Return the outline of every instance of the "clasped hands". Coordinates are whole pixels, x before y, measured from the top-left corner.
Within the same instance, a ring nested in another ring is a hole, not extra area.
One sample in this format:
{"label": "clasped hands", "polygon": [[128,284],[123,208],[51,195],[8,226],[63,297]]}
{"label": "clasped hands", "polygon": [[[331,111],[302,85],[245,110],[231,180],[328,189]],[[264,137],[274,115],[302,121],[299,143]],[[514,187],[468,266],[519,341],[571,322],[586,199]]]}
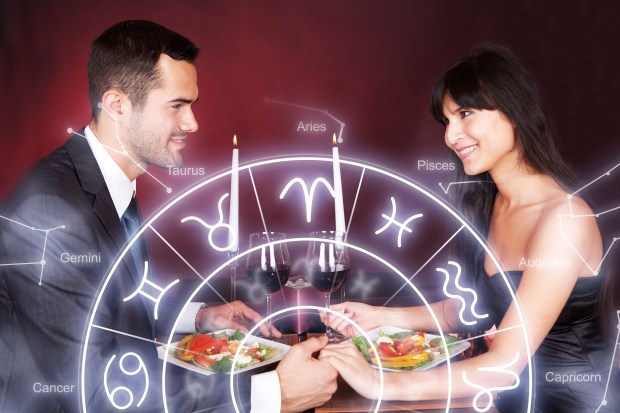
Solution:
{"label": "clasped hands", "polygon": [[[337,387],[337,378],[339,374],[359,394],[370,399],[377,399],[379,384],[377,371],[370,366],[352,343],[329,344],[326,336],[309,339],[292,347],[276,368],[280,383],[281,403],[281,412],[293,412],[306,410],[321,405],[330,400]],[[235,301],[227,304],[201,309],[197,315],[196,322],[199,331],[211,331],[227,328],[234,328],[247,333],[249,324],[259,323],[263,317],[240,301]],[[360,334],[345,318],[352,319],[365,331],[376,327],[380,309],[365,304],[349,302],[332,306],[332,310],[343,313],[344,317],[328,316],[328,313],[321,313],[321,320],[347,337]],[[268,337],[270,332],[264,322],[259,329],[264,336]],[[273,336],[282,337],[280,332],[272,327]]]}

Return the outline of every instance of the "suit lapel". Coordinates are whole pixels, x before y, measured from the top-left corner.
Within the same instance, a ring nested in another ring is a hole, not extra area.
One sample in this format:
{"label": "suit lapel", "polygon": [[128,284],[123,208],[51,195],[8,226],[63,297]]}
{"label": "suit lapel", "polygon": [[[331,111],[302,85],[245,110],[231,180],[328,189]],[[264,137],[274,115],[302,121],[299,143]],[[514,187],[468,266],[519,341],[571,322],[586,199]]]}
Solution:
{"label": "suit lapel", "polygon": [[[126,246],[127,239],[110,194],[97,162],[86,139],[80,135],[84,135],[84,130],[82,129],[65,143],[65,147],[75,167],[76,173],[84,191],[93,195],[94,199],[92,207],[94,213],[103,225],[119,251]],[[132,254],[128,253],[123,261],[127,270],[131,275],[136,286],[140,285],[144,274],[141,269],[144,265],[136,266]],[[153,319],[149,316],[152,310],[140,296],[138,299],[143,303],[145,317],[151,327],[151,331],[154,333]],[[134,291],[127,291],[127,296]]]}

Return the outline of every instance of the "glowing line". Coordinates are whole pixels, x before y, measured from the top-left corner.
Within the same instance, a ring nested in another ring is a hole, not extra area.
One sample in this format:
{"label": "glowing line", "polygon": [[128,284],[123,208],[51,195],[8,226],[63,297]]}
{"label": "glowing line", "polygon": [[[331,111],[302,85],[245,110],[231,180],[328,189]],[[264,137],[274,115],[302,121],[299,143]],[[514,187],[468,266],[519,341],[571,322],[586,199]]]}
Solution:
{"label": "glowing line", "polygon": [[560,219],[560,231],[562,236],[567,243],[570,247],[593,274],[593,276],[598,276],[601,268],[604,262],[616,241],[620,240],[618,237],[614,237],[611,243],[603,255],[599,264],[594,270],[580,253],[573,245],[564,232],[564,224],[563,217],[575,218],[567,215],[557,215]]}
{"label": "glowing line", "polygon": [[478,318],[486,318],[490,315],[488,314],[481,315],[476,312],[474,308],[478,300],[477,293],[473,289],[461,286],[459,282],[461,273],[461,268],[458,263],[450,261],[448,263],[452,265],[457,267],[458,271],[457,275],[455,279],[455,284],[456,288],[463,292],[469,292],[474,296],[470,309],[473,315]]}
{"label": "glowing line", "polygon": [[607,404],[606,398],[608,390],[612,372],[614,369],[614,361],[616,354],[618,351],[618,345],[620,342],[620,310],[617,310],[618,323],[617,328],[618,328],[618,332],[615,345],[613,346],[614,350],[612,356],[607,380],[602,402],[594,413],[598,413],[601,408]]}
{"label": "glowing line", "polygon": [[515,326],[504,328],[500,330],[494,330],[494,331],[475,336],[471,337],[448,344],[448,346],[452,346],[469,341],[479,338],[494,335],[498,333],[507,331],[523,327],[523,323]]}
{"label": "glowing line", "polygon": [[264,98],[265,103],[274,103],[282,105],[287,106],[298,108],[306,110],[314,111],[322,113],[329,117],[338,123],[339,123],[340,127],[338,142],[341,143],[343,142],[342,134],[345,126],[345,123],[341,121],[331,114],[329,112],[327,109],[322,109],[296,104],[278,100],[268,98]]}
{"label": "glowing line", "polygon": [[[306,243],[309,241],[324,242],[334,244],[341,243],[351,250],[355,250],[365,254],[378,261],[402,278],[405,282],[409,283],[410,287],[416,292],[425,306],[429,309],[431,317],[435,323],[439,335],[443,338],[445,343],[445,335],[437,318],[423,294],[408,280],[402,272],[381,257],[367,250],[357,246],[333,240],[314,238],[295,238],[273,241],[273,244],[285,243],[302,242]],[[242,252],[238,257],[233,257],[223,263],[211,273],[203,283],[210,279],[223,269],[228,267],[232,261],[254,252],[263,246],[257,246]],[[446,404],[446,412],[449,411],[452,386],[452,372],[450,367],[451,363],[449,357],[446,361],[448,368],[448,396]],[[187,306],[200,290],[202,285],[197,287],[189,297],[180,311],[181,315],[186,310]],[[167,362],[168,355],[166,352],[162,373],[162,388],[165,389]],[[175,331],[179,321],[180,317],[177,317],[171,331]],[[168,412],[165,396],[163,400],[164,406],[164,410]],[[172,341],[172,335],[168,340],[169,345]],[[448,350],[444,344],[444,348],[447,354]],[[324,308],[319,308],[322,310],[328,310]],[[85,359],[83,358],[83,364]]]}
{"label": "glowing line", "polygon": [[259,197],[256,186],[251,169],[249,167],[248,170],[250,176],[258,207],[261,218],[263,224],[264,232],[268,234],[266,223],[262,209]]}
{"label": "glowing line", "polygon": [[306,210],[306,218],[307,222],[311,222],[312,207],[314,195],[319,182],[324,184],[324,185],[335,199],[335,191],[331,185],[328,181],[321,177],[314,180],[309,191],[305,182],[301,178],[297,177],[287,183],[287,184],[280,194],[279,198],[283,199],[292,185],[299,183],[301,187],[304,194]]}
{"label": "glowing line", "polygon": [[410,217],[403,223],[398,222],[394,219],[396,214],[396,203],[394,197],[390,197],[391,202],[392,206],[392,216],[387,216],[386,214],[382,214],[382,217],[387,220],[386,225],[375,232],[376,235],[386,230],[389,226],[393,224],[400,228],[398,233],[397,240],[397,245],[400,249],[402,245],[402,239],[403,231],[406,231],[412,234],[413,230],[406,225],[416,219],[423,217],[423,214],[419,213],[414,215]]}
{"label": "glowing line", "polygon": [[34,262],[16,263],[12,263],[0,264],[0,266],[10,266],[29,265],[43,265],[40,260],[39,262]]}
{"label": "glowing line", "polygon": [[[469,226],[460,215],[434,194],[423,188],[409,179],[388,170],[354,160],[346,159],[340,159],[341,163],[368,169],[380,175],[389,177],[403,184],[420,192],[433,201],[464,226],[481,246],[506,280],[506,276],[497,259],[478,233]],[[110,268],[107,276],[99,288],[100,294],[96,297],[91,310],[88,325],[84,337],[85,346],[83,347],[80,365],[80,386],[84,389],[85,383],[86,355],[88,348],[88,342],[97,310],[103,298],[103,294],[116,270],[120,264],[124,255],[128,253],[129,249],[145,229],[144,225],[121,252],[118,258]],[[230,169],[216,174],[196,184],[178,195],[149,218],[148,225],[156,220],[170,209],[201,188],[230,174]],[[289,162],[293,163],[306,162],[332,162],[332,157],[308,156],[292,156],[281,158],[264,159],[239,168],[241,170],[256,167]],[[533,375],[532,368],[528,366],[528,412],[531,408],[533,383]],[[517,299],[513,290],[509,288],[509,292],[516,305],[519,318],[523,321],[524,317]],[[531,350],[529,346],[529,337],[527,329],[523,328],[527,357],[531,359]],[[82,408],[85,412],[87,406],[85,393],[81,391],[80,400]],[[448,395],[451,391],[451,372],[448,368],[449,379],[448,388]],[[406,277],[397,271],[401,278],[409,282]],[[232,258],[224,264],[229,265],[236,258]],[[439,326],[435,316],[431,311],[431,315]],[[167,409],[164,396],[164,406],[167,412]],[[449,399],[446,408],[449,412]],[[412,288],[416,291],[415,286],[411,284]],[[427,306],[429,304],[421,297]],[[394,267],[387,263],[392,268]]]}
{"label": "glowing line", "polygon": [[60,229],[63,229],[67,226],[63,225],[54,228],[46,229],[37,228],[32,226],[30,226],[14,220],[10,218],[0,215],[0,219],[3,219],[11,222],[24,227],[31,230],[41,232],[49,232]]}
{"label": "glowing line", "polygon": [[[212,248],[216,250],[221,252],[229,250],[232,245],[236,242],[238,235],[230,225],[223,222],[224,218],[222,207],[223,201],[230,195],[226,193],[218,200],[218,209],[219,219],[214,225],[210,225],[200,218],[193,216],[189,216],[182,219],[180,223],[184,223],[191,220],[196,221],[205,227],[209,229],[208,236],[208,241]],[[213,240],[213,234],[216,229],[221,227],[228,228],[228,233],[233,235],[229,237],[228,244],[224,247],[218,247]]]}
{"label": "glowing line", "polygon": [[366,168],[363,168],[362,171],[358,185],[351,212],[348,223],[347,224],[347,230],[345,236],[345,243],[347,240],[347,238],[349,234],[349,231],[356,206],[359,194],[361,189],[361,185],[363,180]]}
{"label": "glowing line", "polygon": [[[110,146],[101,142],[101,143],[105,148],[121,155],[127,158],[131,161],[140,169],[163,187],[165,188],[167,193],[172,193],[172,188],[165,185],[162,181],[157,178],[138,162],[130,156],[123,143],[120,137],[118,126],[118,121],[116,117],[112,114],[105,108],[101,107],[105,113],[109,115],[114,121],[115,129],[115,138],[118,142],[121,148],[121,150]],[[79,133],[71,128],[68,128],[67,131],[70,134],[75,134],[84,138],[87,139],[85,135]]]}
{"label": "glowing line", "polygon": [[[515,357],[512,361],[506,364],[495,367],[479,367],[477,371],[484,372],[490,372],[505,373],[510,375],[516,379],[515,384],[508,386],[501,386],[486,388],[482,386],[475,384],[467,379],[466,375],[466,371],[462,371],[462,379],[470,386],[480,390],[473,399],[472,406],[478,413],[483,413],[488,411],[492,407],[493,397],[492,392],[497,391],[511,390],[519,386],[520,382],[520,378],[518,374],[505,368],[511,366],[517,362],[519,358],[519,352],[516,352]],[[477,401],[483,395],[488,398],[488,402],[485,408],[479,408]]]}
{"label": "glowing line", "polygon": [[449,190],[452,185],[460,185],[473,183],[477,183],[494,182],[492,181],[463,181],[459,182],[450,182],[446,188],[445,189],[440,181],[439,184],[439,185],[445,194],[447,194]]}
{"label": "glowing line", "polygon": [[[620,167],[620,163],[619,163],[613,167],[605,173],[576,191],[575,192],[571,194],[571,197],[582,191],[584,189],[606,176],[610,176],[612,171],[619,167]],[[569,196],[569,200],[571,199]]]}
{"label": "glowing line", "polygon": [[236,413],[240,413],[237,405],[234,390],[234,383],[235,367],[240,353],[248,338],[264,323],[270,319],[286,312],[304,310],[315,310],[319,312],[324,312],[331,313],[336,316],[342,318],[354,326],[370,345],[373,354],[378,362],[379,379],[379,391],[374,412],[378,412],[383,398],[384,376],[382,365],[379,354],[373,341],[369,338],[367,334],[359,325],[349,318],[331,309],[323,307],[305,305],[286,308],[282,309],[263,319],[250,330],[241,341],[232,362],[230,378],[230,391],[233,404]]}
{"label": "glowing line", "polygon": [[45,231],[45,235],[43,248],[41,260],[41,268],[40,277],[38,285],[41,286],[42,284],[42,280],[44,269],[46,263],[45,258],[46,247],[49,233],[49,231]]}
{"label": "glowing line", "polygon": [[[437,268],[436,271],[444,273],[445,277],[445,281],[443,287],[443,291],[447,297],[456,299],[462,304],[459,313],[459,318],[464,325],[473,325],[477,324],[477,321],[473,321],[469,322],[464,319],[463,314],[467,305],[464,299],[460,295],[448,293],[447,287],[450,279],[448,271],[442,268]],[[464,288],[459,285],[459,281],[461,273],[461,268],[459,264],[452,261],[448,261],[448,264],[457,267],[457,274],[455,277],[455,285],[460,291],[472,293],[473,297],[473,301],[470,307],[471,313],[477,318],[487,318],[489,314],[480,315],[475,311],[474,307],[477,302],[478,297],[475,291],[468,288]]]}
{"label": "glowing line", "polygon": [[[452,239],[456,237],[456,236],[466,225],[462,225],[435,253],[410,277],[409,278],[409,282],[422,271],[431,260],[435,258]],[[388,305],[396,296],[408,283],[404,283],[382,306],[384,307]]]}
{"label": "glowing line", "polygon": [[[167,291],[179,282],[179,278],[170,283],[164,288],[162,288],[158,285],[147,279],[148,273],[148,261],[144,261],[144,270],[143,277],[136,291],[129,296],[123,299],[124,303],[132,299],[139,293],[154,302],[155,302],[154,312],[154,316],[155,320],[158,320],[158,311],[161,300]],[[145,292],[142,288],[146,283],[151,287],[160,291],[160,295],[156,298]]]}

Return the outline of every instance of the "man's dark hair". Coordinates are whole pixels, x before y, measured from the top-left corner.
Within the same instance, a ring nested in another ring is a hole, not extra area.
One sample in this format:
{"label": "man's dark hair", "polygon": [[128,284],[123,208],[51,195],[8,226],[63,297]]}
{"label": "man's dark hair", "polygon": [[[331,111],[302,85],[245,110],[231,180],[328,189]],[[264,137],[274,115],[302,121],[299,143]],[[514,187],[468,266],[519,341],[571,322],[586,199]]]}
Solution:
{"label": "man's dark hair", "polygon": [[104,93],[111,88],[115,88],[128,95],[132,105],[141,108],[144,104],[149,91],[154,88],[161,86],[161,79],[157,70],[156,66],[161,54],[165,54],[178,61],[194,62],[200,50],[190,40],[158,24],[143,20],[128,20],[114,25],[106,30],[96,39],[92,42],[90,55],[87,66],[89,86],[89,98],[93,118],[96,122],[101,111],[99,104]]}

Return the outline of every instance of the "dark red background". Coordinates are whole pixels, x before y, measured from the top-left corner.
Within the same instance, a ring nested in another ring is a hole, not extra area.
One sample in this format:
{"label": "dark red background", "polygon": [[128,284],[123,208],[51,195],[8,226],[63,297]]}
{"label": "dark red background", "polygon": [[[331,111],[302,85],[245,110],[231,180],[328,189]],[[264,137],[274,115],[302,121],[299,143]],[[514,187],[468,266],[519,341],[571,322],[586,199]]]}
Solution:
{"label": "dark red background", "polygon": [[[481,41],[503,41],[513,48],[538,80],[575,171],[585,185],[620,162],[619,124],[620,114],[620,30],[617,1],[574,1],[377,1],[362,0],[334,1],[140,1],[108,0],[20,1],[0,0],[0,149],[4,162],[0,163],[0,199],[6,196],[31,164],[64,142],[67,128],[77,129],[90,122],[85,69],[90,41],[107,27],[123,19],[152,19],[192,39],[203,51],[197,63],[201,98],[194,108],[201,129],[191,138],[186,154],[186,167],[204,167],[207,175],[230,167],[231,136],[239,134],[242,164],[267,156],[314,153],[329,155],[331,135],[339,126],[322,114],[265,103],[265,97],[325,109],[346,123],[340,155],[383,165],[419,181],[439,193],[438,182],[447,176],[417,170],[417,159],[447,160],[441,129],[430,117],[428,106],[433,82],[446,68]],[[592,199],[598,212],[620,205],[617,169],[613,175],[592,186]],[[142,176],[139,191],[143,212],[148,215],[172,198],[154,181]],[[159,180],[180,189],[203,177],[175,178],[152,168]],[[297,133],[298,122],[326,123],[325,133]],[[618,236],[618,211],[603,222],[605,237]]]}

